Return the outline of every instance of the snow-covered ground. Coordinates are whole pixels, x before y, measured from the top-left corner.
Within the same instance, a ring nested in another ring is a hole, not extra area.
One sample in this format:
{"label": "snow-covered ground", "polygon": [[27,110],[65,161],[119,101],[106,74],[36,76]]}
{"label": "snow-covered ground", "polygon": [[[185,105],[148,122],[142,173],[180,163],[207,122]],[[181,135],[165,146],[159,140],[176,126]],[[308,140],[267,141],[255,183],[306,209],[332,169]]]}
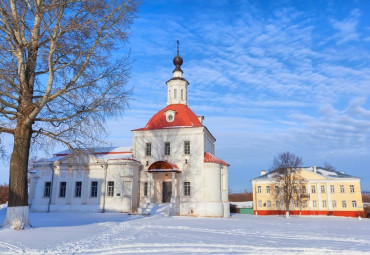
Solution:
{"label": "snow-covered ground", "polygon": [[[232,215],[230,219],[214,218],[168,217],[159,212],[151,216],[147,217],[113,213],[74,213],[30,213],[30,220],[34,227],[21,231],[16,231],[5,228],[0,228],[0,254],[303,254],[370,254],[370,219],[364,219],[336,217],[316,217],[312,216],[284,218],[280,216]],[[4,220],[6,208],[0,210],[0,223]]]}

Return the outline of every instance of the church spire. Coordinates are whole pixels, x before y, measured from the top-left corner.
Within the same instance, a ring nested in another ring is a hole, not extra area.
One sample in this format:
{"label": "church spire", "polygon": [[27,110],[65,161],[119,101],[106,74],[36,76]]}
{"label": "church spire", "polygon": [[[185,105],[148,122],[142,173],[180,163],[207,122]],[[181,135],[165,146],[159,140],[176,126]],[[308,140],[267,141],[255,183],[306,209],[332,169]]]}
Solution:
{"label": "church spire", "polygon": [[179,54],[179,40],[177,40],[177,54],[173,60],[173,64],[176,66],[173,72],[177,71],[184,72],[181,69],[181,65],[183,64],[183,60]]}
{"label": "church spire", "polygon": [[179,54],[179,42],[177,39],[177,55],[174,57],[173,62],[174,66],[175,64],[175,68],[173,72],[173,76],[170,80],[165,83],[167,83],[168,91],[167,105],[174,104],[183,104],[187,105],[187,91],[188,81],[183,78],[182,76],[183,72],[181,68],[182,63],[183,65],[183,60],[181,56]]}

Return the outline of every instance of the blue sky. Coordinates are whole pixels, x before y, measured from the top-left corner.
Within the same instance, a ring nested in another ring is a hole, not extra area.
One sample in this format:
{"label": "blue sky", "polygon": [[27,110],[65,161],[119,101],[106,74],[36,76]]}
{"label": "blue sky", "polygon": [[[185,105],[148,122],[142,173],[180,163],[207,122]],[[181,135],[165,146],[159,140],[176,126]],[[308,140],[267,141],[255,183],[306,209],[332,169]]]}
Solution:
{"label": "blue sky", "polygon": [[[216,138],[216,155],[231,164],[229,171],[229,186],[234,191],[250,190],[250,179],[258,176],[261,169],[270,169],[274,155],[288,150],[303,158],[304,166],[322,165],[327,161],[339,170],[362,178],[362,189],[370,191],[370,21],[370,1],[145,1],[141,7],[132,29],[130,41],[120,53],[126,55],[129,49],[132,62],[132,77],[129,86],[133,88],[133,94],[129,109],[120,117],[109,121],[110,135],[107,140],[114,145],[132,145],[131,129],[144,127],[149,118],[166,105],[166,81],[171,77],[173,68],[172,60],[176,53],[176,40],[180,40],[180,54],[184,60],[182,67],[184,77],[190,82],[188,89],[188,104],[196,114],[205,116],[205,124]],[[8,169],[6,165],[0,170],[0,183],[8,181]]]}

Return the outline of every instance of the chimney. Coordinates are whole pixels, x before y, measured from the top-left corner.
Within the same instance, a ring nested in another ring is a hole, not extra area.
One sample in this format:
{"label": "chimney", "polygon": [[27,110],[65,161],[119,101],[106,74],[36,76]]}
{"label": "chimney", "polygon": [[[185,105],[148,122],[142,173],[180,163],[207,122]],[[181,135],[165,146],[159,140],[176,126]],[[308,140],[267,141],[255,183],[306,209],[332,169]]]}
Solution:
{"label": "chimney", "polygon": [[313,166],[313,172],[316,174],[317,173],[316,166]]}
{"label": "chimney", "polygon": [[260,173],[261,176],[266,174],[266,170],[261,170]]}

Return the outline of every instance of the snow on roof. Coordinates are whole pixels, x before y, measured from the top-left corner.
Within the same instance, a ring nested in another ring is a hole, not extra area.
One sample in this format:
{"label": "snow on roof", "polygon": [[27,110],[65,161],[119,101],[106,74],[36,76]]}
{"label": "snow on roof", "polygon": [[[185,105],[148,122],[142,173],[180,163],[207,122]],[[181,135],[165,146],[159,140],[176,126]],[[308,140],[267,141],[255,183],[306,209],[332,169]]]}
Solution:
{"label": "snow on roof", "polygon": [[[104,161],[113,160],[120,160],[118,159],[127,160],[135,160],[135,159],[132,153],[132,148],[127,146],[125,147],[121,146],[119,147],[104,147],[90,148],[85,150],[84,152],[89,155],[92,155],[97,158]],[[69,150],[65,150],[57,153],[53,155],[53,157],[46,159],[42,159],[35,162],[38,165],[46,164],[61,160],[73,153]]]}
{"label": "snow on roof", "polygon": [[[329,179],[344,178],[359,178],[343,173],[345,172],[334,171],[336,170],[331,170],[321,167],[316,167],[316,174],[317,174]],[[253,180],[268,180],[273,178],[274,172],[271,172],[252,179]],[[303,167],[300,169],[305,170],[314,173],[314,166],[310,167]]]}
{"label": "snow on roof", "polygon": [[230,166],[231,165],[221,159],[212,154],[208,152],[205,152],[204,155],[204,162],[207,163],[218,163],[226,166]]}

